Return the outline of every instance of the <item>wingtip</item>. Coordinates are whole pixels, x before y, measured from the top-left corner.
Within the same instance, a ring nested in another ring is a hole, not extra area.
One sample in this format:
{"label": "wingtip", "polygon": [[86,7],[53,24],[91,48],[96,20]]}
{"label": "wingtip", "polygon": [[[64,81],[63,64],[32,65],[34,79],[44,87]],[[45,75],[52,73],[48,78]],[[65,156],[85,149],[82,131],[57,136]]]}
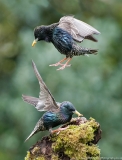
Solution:
{"label": "wingtip", "polygon": [[29,138],[26,138],[24,142],[25,143]]}
{"label": "wingtip", "polygon": [[43,81],[41,76],[36,66],[36,65],[32,59],[32,63],[33,69],[37,78],[39,82],[42,81]]}
{"label": "wingtip", "polygon": [[32,63],[33,68],[35,65],[34,61],[32,60],[31,59]]}
{"label": "wingtip", "polygon": [[35,73],[38,72],[35,62],[32,60],[32,65],[35,72]]}
{"label": "wingtip", "polygon": [[102,33],[97,30],[97,32],[95,34],[99,35],[100,34]]}
{"label": "wingtip", "polygon": [[98,31],[100,35],[102,33]]}
{"label": "wingtip", "polygon": [[38,71],[36,65],[32,59],[32,66],[34,70],[35,74],[39,73],[38,74],[40,73]]}

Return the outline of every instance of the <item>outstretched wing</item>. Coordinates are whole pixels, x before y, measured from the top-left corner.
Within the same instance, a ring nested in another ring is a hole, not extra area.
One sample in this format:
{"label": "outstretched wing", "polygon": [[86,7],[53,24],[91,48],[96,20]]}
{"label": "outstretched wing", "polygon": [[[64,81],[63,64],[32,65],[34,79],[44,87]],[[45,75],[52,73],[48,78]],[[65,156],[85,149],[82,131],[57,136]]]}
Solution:
{"label": "outstretched wing", "polygon": [[32,61],[33,68],[37,78],[39,82],[40,88],[39,98],[37,98],[29,96],[22,95],[23,100],[32,105],[36,107],[35,108],[39,111],[54,111],[58,109],[59,109],[59,107],[51,93],[48,89],[46,85],[40,75],[38,71],[34,62]]}
{"label": "outstretched wing", "polygon": [[84,38],[85,39],[88,39],[96,42],[97,41],[93,36],[93,34],[100,34],[100,32],[91,26],[82,21],[79,20],[74,18],[73,16],[65,16],[60,19],[58,27],[59,27],[65,30],[71,34],[74,40],[78,42],[82,42]]}

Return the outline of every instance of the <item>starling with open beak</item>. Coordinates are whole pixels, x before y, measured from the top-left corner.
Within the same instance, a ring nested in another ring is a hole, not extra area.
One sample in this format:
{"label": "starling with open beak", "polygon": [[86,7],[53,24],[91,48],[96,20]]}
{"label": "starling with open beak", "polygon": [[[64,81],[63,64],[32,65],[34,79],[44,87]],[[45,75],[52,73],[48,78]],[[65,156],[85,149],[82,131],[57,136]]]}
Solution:
{"label": "starling with open beak", "polygon": [[76,114],[79,116],[82,116],[75,108],[71,102],[67,101],[61,102],[63,103],[56,102],[53,96],[42,79],[38,71],[34,62],[32,62],[33,68],[36,76],[39,82],[40,88],[39,98],[37,98],[29,96],[22,95],[23,100],[28,103],[32,105],[39,111],[46,111],[43,115],[39,120],[36,125],[34,129],[29,136],[25,141],[27,140],[35,134],[40,131],[42,131],[49,130],[49,131],[51,134],[55,132],[59,132],[62,130],[67,129],[65,128],[59,128],[55,130],[52,130],[52,128],[62,124],[64,124],[70,121],[74,112]]}
{"label": "starling with open beak", "polygon": [[[32,46],[33,46],[39,41],[43,40],[47,42],[52,42],[57,49],[60,53],[66,55],[66,57],[55,64],[49,65],[52,66],[61,66],[58,70],[62,70],[66,67],[71,66],[67,64],[71,61],[71,60],[73,56],[87,55],[90,54],[96,54],[97,50],[96,49],[92,49],[84,48],[80,47],[76,42],[81,42],[85,39],[91,40],[95,42],[97,42],[97,40],[92,36],[95,34],[100,34],[100,32],[91,26],[82,21],[79,20],[74,18],[73,16],[63,16],[58,23],[56,23],[46,26],[42,25],[35,28],[34,31],[35,40],[33,41]],[[66,62],[64,65],[63,62],[66,61]]]}

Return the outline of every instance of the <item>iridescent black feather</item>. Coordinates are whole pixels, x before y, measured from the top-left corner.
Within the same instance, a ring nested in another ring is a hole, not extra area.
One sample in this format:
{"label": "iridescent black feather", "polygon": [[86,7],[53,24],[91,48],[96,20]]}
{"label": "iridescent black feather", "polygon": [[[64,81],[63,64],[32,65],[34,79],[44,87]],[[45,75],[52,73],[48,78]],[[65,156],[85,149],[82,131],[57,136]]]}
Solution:
{"label": "iridescent black feather", "polygon": [[61,103],[55,101],[55,100],[51,93],[44,82],[43,81],[38,71],[34,62],[32,62],[34,70],[34,71],[39,82],[40,88],[39,98],[37,98],[29,96],[22,95],[23,100],[28,103],[32,105],[39,111],[46,111],[41,118],[40,118],[31,134],[29,136],[26,140],[27,140],[35,134],[40,131],[49,130],[51,134],[52,133],[58,131],[62,130],[61,129],[55,130],[53,132],[52,128],[70,121],[72,117],[73,113],[75,113],[79,116],[81,116],[81,115],[75,108],[71,102],[65,101]]}
{"label": "iridescent black feather", "polygon": [[[33,43],[32,44],[33,47],[37,41],[39,41],[43,40],[47,42],[52,42],[57,49],[60,53],[66,55],[66,58],[65,58],[57,63],[49,66],[56,66],[61,65],[63,66],[59,69],[63,69],[67,66],[69,66],[68,64],[70,60],[71,60],[73,56],[85,55],[90,54],[96,54],[97,50],[95,49],[91,49],[83,48],[77,45],[76,42],[81,42],[85,39],[87,39],[97,42],[96,38],[93,37],[94,34],[99,34],[101,33],[91,26],[81,21],[76,19],[72,16],[65,16],[61,18],[59,22],[48,26],[39,26],[34,29],[34,33],[35,39]],[[64,62],[65,60],[69,60],[64,64],[62,64],[63,60]]]}

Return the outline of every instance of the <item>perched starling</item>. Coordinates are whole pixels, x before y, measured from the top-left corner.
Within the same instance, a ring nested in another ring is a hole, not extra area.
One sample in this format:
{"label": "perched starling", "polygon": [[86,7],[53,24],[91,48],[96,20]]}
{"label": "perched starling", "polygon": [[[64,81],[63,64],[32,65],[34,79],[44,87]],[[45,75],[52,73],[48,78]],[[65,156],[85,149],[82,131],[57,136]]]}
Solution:
{"label": "perched starling", "polygon": [[[59,52],[66,55],[66,58],[62,59],[62,60],[55,64],[49,65],[52,66],[57,66],[61,65],[62,66],[58,69],[56,70],[62,70],[66,67],[71,65],[68,65],[68,64],[71,60],[73,56],[77,56],[91,54],[96,54],[97,50],[96,49],[92,49],[84,48],[80,47],[76,42],[81,42],[85,39],[87,39],[97,42],[97,41],[93,36],[93,34],[100,34],[100,32],[91,26],[81,21],[76,19],[72,16],[63,16],[58,23],[56,23],[46,26],[42,25],[35,28],[34,31],[35,40],[33,41],[32,46],[33,46],[39,41],[43,40],[47,42],[52,42]],[[64,64],[61,63],[66,60],[68,61]]]}
{"label": "perched starling", "polygon": [[49,130],[50,133],[58,132],[65,129],[66,128],[59,128],[56,130],[52,130],[52,128],[70,121],[74,112],[76,114],[79,116],[82,116],[75,108],[71,102],[67,101],[61,102],[63,103],[56,102],[54,98],[44,82],[43,81],[38,71],[34,62],[32,62],[33,68],[37,78],[39,82],[40,88],[39,98],[37,98],[29,96],[22,95],[23,100],[28,103],[32,105],[39,111],[46,111],[48,112],[44,113],[42,117],[40,118],[31,134],[29,136],[26,140],[27,140],[35,134],[40,131]]}

